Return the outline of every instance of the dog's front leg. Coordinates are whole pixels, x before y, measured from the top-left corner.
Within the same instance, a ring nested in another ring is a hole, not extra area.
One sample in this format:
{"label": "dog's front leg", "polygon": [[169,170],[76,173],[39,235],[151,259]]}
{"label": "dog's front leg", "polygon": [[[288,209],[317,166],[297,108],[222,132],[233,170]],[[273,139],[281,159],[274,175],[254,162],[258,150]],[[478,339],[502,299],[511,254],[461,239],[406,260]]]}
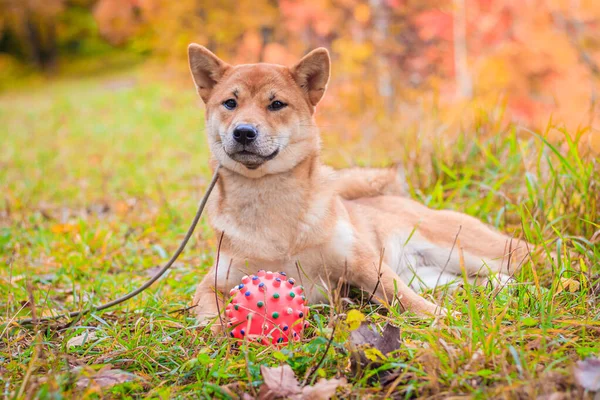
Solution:
{"label": "dog's front leg", "polygon": [[222,328],[220,321],[217,317],[220,309],[222,311],[224,306],[223,301],[223,294],[219,289],[215,288],[215,272],[213,268],[203,279],[197,288],[192,304],[197,319],[200,324],[204,326],[214,322],[211,329],[214,333],[218,333]]}

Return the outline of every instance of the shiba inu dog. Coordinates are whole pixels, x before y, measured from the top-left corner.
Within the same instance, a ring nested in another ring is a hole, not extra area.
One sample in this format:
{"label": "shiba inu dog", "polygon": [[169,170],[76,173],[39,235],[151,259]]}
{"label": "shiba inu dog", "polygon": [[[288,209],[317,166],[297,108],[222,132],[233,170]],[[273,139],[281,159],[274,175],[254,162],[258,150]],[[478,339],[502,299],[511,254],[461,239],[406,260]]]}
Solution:
{"label": "shiba inu dog", "polygon": [[[423,315],[444,314],[444,310],[417,294],[416,290],[452,283],[464,276],[472,281],[495,273],[508,274],[509,265],[520,265],[528,255],[527,244],[497,232],[477,219],[459,212],[431,209],[404,196],[402,185],[393,169],[357,169],[335,171],[320,162],[320,137],[314,118],[315,108],[324,95],[330,75],[330,58],[327,50],[320,48],[311,52],[292,67],[268,64],[229,65],[201,45],[191,44],[188,49],[191,73],[198,93],[206,105],[206,132],[212,155],[212,166],[221,165],[219,180],[208,206],[209,221],[222,240],[218,262],[199,284],[193,301],[199,321],[215,318],[218,308],[215,290],[224,293],[245,275],[250,275],[261,269],[284,272],[296,277],[300,270],[309,302],[323,301],[324,286],[335,285],[343,279],[349,284],[371,293],[377,301],[388,302],[397,299],[405,309]],[[458,238],[460,249],[452,249]]]}

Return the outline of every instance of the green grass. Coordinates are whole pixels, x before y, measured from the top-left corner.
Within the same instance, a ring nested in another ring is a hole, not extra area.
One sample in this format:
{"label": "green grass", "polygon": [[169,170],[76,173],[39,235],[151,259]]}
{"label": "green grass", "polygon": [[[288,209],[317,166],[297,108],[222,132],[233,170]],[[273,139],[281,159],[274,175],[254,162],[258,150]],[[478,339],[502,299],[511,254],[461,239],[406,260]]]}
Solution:
{"label": "green grass", "polygon": [[[262,382],[259,365],[288,363],[300,378],[313,368],[327,346],[334,323],[338,325],[330,350],[311,382],[320,377],[346,376],[349,384],[339,390],[339,396],[353,398],[414,397],[468,395],[478,398],[530,398],[562,391],[573,397],[583,395],[571,375],[573,362],[600,353],[600,239],[593,234],[600,230],[600,165],[591,158],[585,159],[577,152],[577,143],[550,144],[537,134],[501,125],[483,116],[476,136],[466,132],[449,139],[441,133],[414,158],[409,144],[420,140],[418,128],[385,132],[385,139],[399,144],[394,148],[372,144],[373,164],[405,154],[412,196],[435,208],[450,208],[466,212],[512,234],[521,235],[563,256],[555,263],[529,265],[516,275],[516,282],[501,290],[468,287],[432,294],[463,316],[435,321],[400,313],[396,305],[388,309],[355,302],[368,319],[380,325],[389,322],[402,328],[402,347],[383,362],[352,372],[344,318],[349,306],[314,306],[305,341],[280,349],[237,344],[200,328],[187,310],[195,286],[212,262],[217,242],[204,220],[174,269],[149,290],[118,308],[85,316],[73,324],[24,329],[13,323],[19,317],[51,315],[109,301],[139,286],[174,251],[186,230],[209,178],[202,113],[193,89],[172,85],[135,71],[121,75],[51,82],[44,87],[0,94],[0,384],[5,397],[71,398],[76,397],[229,397],[234,393],[252,393]],[[75,368],[98,369],[105,364],[130,372],[142,379],[104,389],[77,389]],[[336,160],[335,126],[325,136],[326,158]],[[82,346],[67,347],[69,339],[87,332],[96,336]],[[561,282],[571,278],[580,285],[563,291]],[[358,157],[361,151],[347,147],[348,157]],[[320,112],[320,122],[326,121],[326,112]]]}

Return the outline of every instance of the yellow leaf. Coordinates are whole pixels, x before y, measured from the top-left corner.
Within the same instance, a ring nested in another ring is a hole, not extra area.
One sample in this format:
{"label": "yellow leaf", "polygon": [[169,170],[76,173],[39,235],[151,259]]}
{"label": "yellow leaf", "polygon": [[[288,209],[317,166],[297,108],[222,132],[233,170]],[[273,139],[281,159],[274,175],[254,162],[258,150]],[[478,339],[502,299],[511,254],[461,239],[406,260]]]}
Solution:
{"label": "yellow leaf", "polygon": [[348,324],[348,329],[351,331],[355,330],[359,328],[361,324],[366,318],[360,311],[356,310],[351,310],[347,313],[346,322],[347,326]]}
{"label": "yellow leaf", "polygon": [[371,361],[375,362],[378,361],[386,360],[386,358],[381,352],[381,351],[375,348],[368,348],[364,350],[364,352],[365,356]]}

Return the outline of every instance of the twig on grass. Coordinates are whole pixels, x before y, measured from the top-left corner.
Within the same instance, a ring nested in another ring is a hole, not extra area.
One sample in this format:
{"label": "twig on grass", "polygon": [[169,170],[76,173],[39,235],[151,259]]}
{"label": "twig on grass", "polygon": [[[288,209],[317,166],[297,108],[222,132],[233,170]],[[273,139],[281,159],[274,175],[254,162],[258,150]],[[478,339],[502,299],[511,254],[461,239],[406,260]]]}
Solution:
{"label": "twig on grass", "polygon": [[218,315],[220,323],[222,330],[224,327],[220,307],[218,295],[219,291],[218,290],[218,270],[220,257],[220,253],[223,239],[224,235],[224,231],[222,231],[220,237],[218,244],[216,259],[215,264],[215,282],[214,287],[215,297]]}
{"label": "twig on grass", "polygon": [[178,315],[186,312],[198,306],[196,305],[198,304],[194,305],[193,305],[168,311],[168,314],[176,314]]}
{"label": "twig on grass", "polygon": [[323,352],[322,356],[316,365],[311,370],[303,381],[302,386],[306,385],[306,384],[314,373],[318,370],[325,359],[333,341],[337,325],[338,324],[334,324],[332,330],[330,337],[324,352]]}
{"label": "twig on grass", "polygon": [[[382,276],[381,272],[383,261],[384,256],[385,248],[382,248],[380,252],[379,266],[378,269],[377,281],[372,293],[371,294],[368,300],[369,304],[370,303],[376,292],[381,282],[381,276]],[[385,290],[383,291],[386,302],[388,301],[387,298],[387,293],[386,295]]]}

